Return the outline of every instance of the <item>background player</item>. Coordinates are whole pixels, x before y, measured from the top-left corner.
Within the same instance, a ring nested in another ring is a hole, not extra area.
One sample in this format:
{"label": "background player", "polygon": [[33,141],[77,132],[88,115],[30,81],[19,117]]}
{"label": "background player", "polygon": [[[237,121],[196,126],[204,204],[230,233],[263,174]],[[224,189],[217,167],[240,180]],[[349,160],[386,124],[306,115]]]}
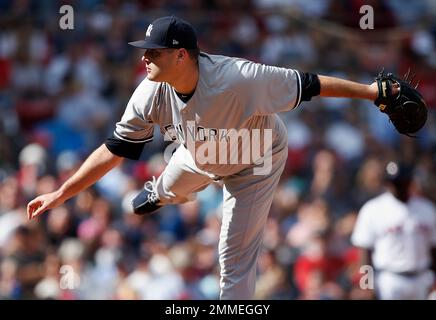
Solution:
{"label": "background player", "polygon": [[375,270],[375,291],[377,299],[400,299],[404,300],[417,299],[427,299],[434,282],[434,275],[436,264],[436,212],[433,204],[425,198],[419,195],[417,185],[414,181],[413,167],[390,162],[386,167],[386,192],[368,201],[360,211],[352,237],[352,243],[362,249],[362,265],[372,265]]}

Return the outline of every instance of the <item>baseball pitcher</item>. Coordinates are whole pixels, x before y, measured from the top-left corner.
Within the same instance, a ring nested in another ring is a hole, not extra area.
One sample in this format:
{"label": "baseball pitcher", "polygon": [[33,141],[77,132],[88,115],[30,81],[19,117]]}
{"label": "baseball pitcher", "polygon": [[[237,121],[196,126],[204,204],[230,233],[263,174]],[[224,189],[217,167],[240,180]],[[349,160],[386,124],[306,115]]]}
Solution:
{"label": "baseball pitcher", "polygon": [[93,152],[73,176],[55,192],[39,196],[28,204],[28,218],[32,219],[49,209],[56,207],[93,184],[110,170],[121,163],[123,158],[138,159],[145,145],[153,139],[153,126],[157,124],[166,138],[180,143],[161,176],[146,183],[144,189],[132,202],[135,214],[150,214],[165,205],[182,203],[190,200],[198,192],[214,181],[220,181],[223,185],[223,214],[219,245],[219,259],[221,270],[221,299],[250,299],[255,289],[256,264],[263,236],[263,231],[278,182],[287,158],[287,136],[285,126],[276,113],[290,111],[315,96],[360,98],[375,101],[385,113],[403,115],[402,108],[410,111],[404,118],[417,126],[403,126],[406,133],[415,132],[423,125],[422,118],[415,118],[415,114],[423,104],[420,99],[413,105],[404,106],[406,99],[409,103],[414,97],[405,97],[401,92],[401,84],[390,76],[383,76],[370,85],[278,67],[264,65],[242,59],[208,54],[200,51],[194,29],[188,22],[173,16],[158,18],[148,26],[144,39],[129,44],[145,51],[142,58],[147,70],[147,76],[134,91],[121,119],[116,125],[112,136]]}

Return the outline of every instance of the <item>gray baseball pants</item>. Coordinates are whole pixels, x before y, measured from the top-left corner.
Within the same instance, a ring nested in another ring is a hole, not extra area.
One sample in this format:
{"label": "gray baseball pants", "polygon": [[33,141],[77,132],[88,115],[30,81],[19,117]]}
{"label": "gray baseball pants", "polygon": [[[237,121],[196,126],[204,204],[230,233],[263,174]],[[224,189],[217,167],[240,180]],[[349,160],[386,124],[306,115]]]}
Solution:
{"label": "gray baseball pants", "polygon": [[[255,290],[257,260],[261,247],[264,229],[273,199],[274,193],[285,165],[287,157],[287,144],[285,136],[281,135],[280,141],[272,146],[272,171],[267,175],[253,175],[253,166],[245,169],[238,173],[222,178],[223,184],[223,213],[218,250],[221,276],[220,283],[221,290],[220,299],[224,300],[251,299]],[[161,202],[168,204],[182,203],[192,199],[192,195],[205,188],[214,181],[213,176],[197,168],[191,154],[182,144],[172,156],[165,170],[157,180],[157,189]]]}

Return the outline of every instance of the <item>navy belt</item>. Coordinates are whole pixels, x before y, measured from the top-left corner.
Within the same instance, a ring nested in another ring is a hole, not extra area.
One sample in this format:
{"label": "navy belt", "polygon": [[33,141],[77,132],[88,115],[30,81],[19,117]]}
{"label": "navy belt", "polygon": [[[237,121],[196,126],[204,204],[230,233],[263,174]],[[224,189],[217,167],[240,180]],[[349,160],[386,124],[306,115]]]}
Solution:
{"label": "navy belt", "polygon": [[384,272],[383,271],[395,274],[406,277],[415,277],[419,275],[420,275],[428,270],[428,269],[421,270],[415,271],[409,271],[399,272],[387,270],[382,270],[384,269],[378,271]]}
{"label": "navy belt", "polygon": [[397,274],[405,277],[414,277],[419,275],[426,271],[427,270],[423,270],[419,271],[411,271],[401,272],[397,272]]}

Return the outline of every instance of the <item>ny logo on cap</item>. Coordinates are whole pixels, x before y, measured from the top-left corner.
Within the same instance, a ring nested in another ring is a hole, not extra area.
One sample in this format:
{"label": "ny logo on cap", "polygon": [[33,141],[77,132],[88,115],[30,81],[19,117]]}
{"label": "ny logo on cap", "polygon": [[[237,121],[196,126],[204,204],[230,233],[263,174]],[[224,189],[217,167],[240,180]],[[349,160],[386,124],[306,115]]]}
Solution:
{"label": "ny logo on cap", "polygon": [[177,40],[173,39],[172,44],[174,45],[178,45],[179,43]]}
{"label": "ny logo on cap", "polygon": [[153,26],[154,25],[150,24],[147,29],[146,33],[146,37],[149,37],[153,28]]}

